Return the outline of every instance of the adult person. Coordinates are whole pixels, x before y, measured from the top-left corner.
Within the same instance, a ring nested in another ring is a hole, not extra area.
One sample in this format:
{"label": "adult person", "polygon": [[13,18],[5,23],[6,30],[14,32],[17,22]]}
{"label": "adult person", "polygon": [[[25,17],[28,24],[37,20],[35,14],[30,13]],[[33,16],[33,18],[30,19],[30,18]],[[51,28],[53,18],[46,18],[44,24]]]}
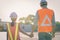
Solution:
{"label": "adult person", "polygon": [[42,9],[37,10],[37,11],[34,22],[35,22],[35,26],[38,26],[38,37],[39,39],[37,40],[52,40],[52,37],[56,36],[55,35],[55,29],[56,25],[55,22],[55,18],[54,11],[53,10],[48,8],[47,5],[47,1],[45,0],[41,0],[40,4],[41,8]]}
{"label": "adult person", "polygon": [[12,12],[10,16],[10,17],[12,21],[11,23],[7,23],[7,27],[8,35],[8,40],[20,40],[19,32],[21,32],[26,35],[30,37],[32,37],[31,33],[30,35],[21,30],[20,26],[18,25],[21,24],[16,22],[17,18],[17,14],[14,12]]}

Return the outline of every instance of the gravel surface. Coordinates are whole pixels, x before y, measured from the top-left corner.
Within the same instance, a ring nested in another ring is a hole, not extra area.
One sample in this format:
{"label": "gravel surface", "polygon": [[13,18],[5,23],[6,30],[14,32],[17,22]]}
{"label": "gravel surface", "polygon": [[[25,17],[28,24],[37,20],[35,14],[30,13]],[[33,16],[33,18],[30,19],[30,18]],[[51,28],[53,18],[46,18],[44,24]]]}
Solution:
{"label": "gravel surface", "polygon": [[[31,38],[21,33],[20,34],[20,39],[23,40],[38,40],[38,33],[36,32],[35,31],[34,36],[35,37]],[[7,40],[7,35],[6,37],[7,33],[5,32],[0,32],[0,40]],[[52,39],[54,40],[60,40],[60,32],[58,32],[55,34],[55,38]],[[29,32],[28,34],[30,34]]]}

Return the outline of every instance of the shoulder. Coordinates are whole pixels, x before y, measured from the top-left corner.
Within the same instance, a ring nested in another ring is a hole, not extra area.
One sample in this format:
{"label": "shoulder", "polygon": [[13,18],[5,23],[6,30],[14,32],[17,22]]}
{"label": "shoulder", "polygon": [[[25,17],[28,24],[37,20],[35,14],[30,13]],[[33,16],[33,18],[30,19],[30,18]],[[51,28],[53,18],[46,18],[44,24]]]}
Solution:
{"label": "shoulder", "polygon": [[19,26],[17,27],[20,27],[20,23],[15,23]]}
{"label": "shoulder", "polygon": [[16,23],[18,26],[19,31],[20,29],[20,23]]}
{"label": "shoulder", "polygon": [[42,9],[38,9],[37,12],[38,13],[42,12]]}
{"label": "shoulder", "polygon": [[53,12],[55,11],[52,9],[47,9],[49,10]]}
{"label": "shoulder", "polygon": [[53,13],[51,14],[54,15],[54,10],[50,9],[48,10]]}
{"label": "shoulder", "polygon": [[4,25],[6,25],[6,30],[8,30],[8,26],[9,27],[11,23],[9,22],[8,22]]}
{"label": "shoulder", "polygon": [[15,23],[19,25],[21,24],[19,23]]}
{"label": "shoulder", "polygon": [[9,22],[7,22],[6,25],[11,25],[11,23]]}
{"label": "shoulder", "polygon": [[37,12],[40,11],[42,11],[42,9],[38,9]]}

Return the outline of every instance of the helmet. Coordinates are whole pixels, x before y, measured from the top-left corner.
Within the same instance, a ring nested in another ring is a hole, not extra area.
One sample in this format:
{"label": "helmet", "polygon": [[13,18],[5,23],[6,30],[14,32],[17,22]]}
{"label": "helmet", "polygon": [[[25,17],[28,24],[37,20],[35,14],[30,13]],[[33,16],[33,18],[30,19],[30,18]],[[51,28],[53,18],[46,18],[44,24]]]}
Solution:
{"label": "helmet", "polygon": [[47,1],[45,0],[41,0],[41,4],[40,2],[41,6],[46,5],[47,5]]}
{"label": "helmet", "polygon": [[48,2],[45,0],[41,0],[41,2]]}
{"label": "helmet", "polygon": [[13,12],[10,14],[10,18],[17,18],[17,14],[14,12]]}

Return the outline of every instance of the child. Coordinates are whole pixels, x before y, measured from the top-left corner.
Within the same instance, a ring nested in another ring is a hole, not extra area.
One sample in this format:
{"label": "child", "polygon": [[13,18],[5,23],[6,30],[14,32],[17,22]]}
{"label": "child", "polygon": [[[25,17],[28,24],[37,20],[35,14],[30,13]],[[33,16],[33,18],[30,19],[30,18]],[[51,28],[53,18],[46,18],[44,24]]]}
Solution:
{"label": "child", "polygon": [[11,23],[7,23],[8,36],[8,40],[20,40],[19,32],[21,32],[26,35],[30,37],[34,37],[33,36],[31,31],[31,35],[29,35],[23,31],[21,29],[19,25],[21,23],[17,24],[19,23],[16,23],[17,18],[17,14],[14,12],[12,12],[10,16],[10,17],[12,21]]}

